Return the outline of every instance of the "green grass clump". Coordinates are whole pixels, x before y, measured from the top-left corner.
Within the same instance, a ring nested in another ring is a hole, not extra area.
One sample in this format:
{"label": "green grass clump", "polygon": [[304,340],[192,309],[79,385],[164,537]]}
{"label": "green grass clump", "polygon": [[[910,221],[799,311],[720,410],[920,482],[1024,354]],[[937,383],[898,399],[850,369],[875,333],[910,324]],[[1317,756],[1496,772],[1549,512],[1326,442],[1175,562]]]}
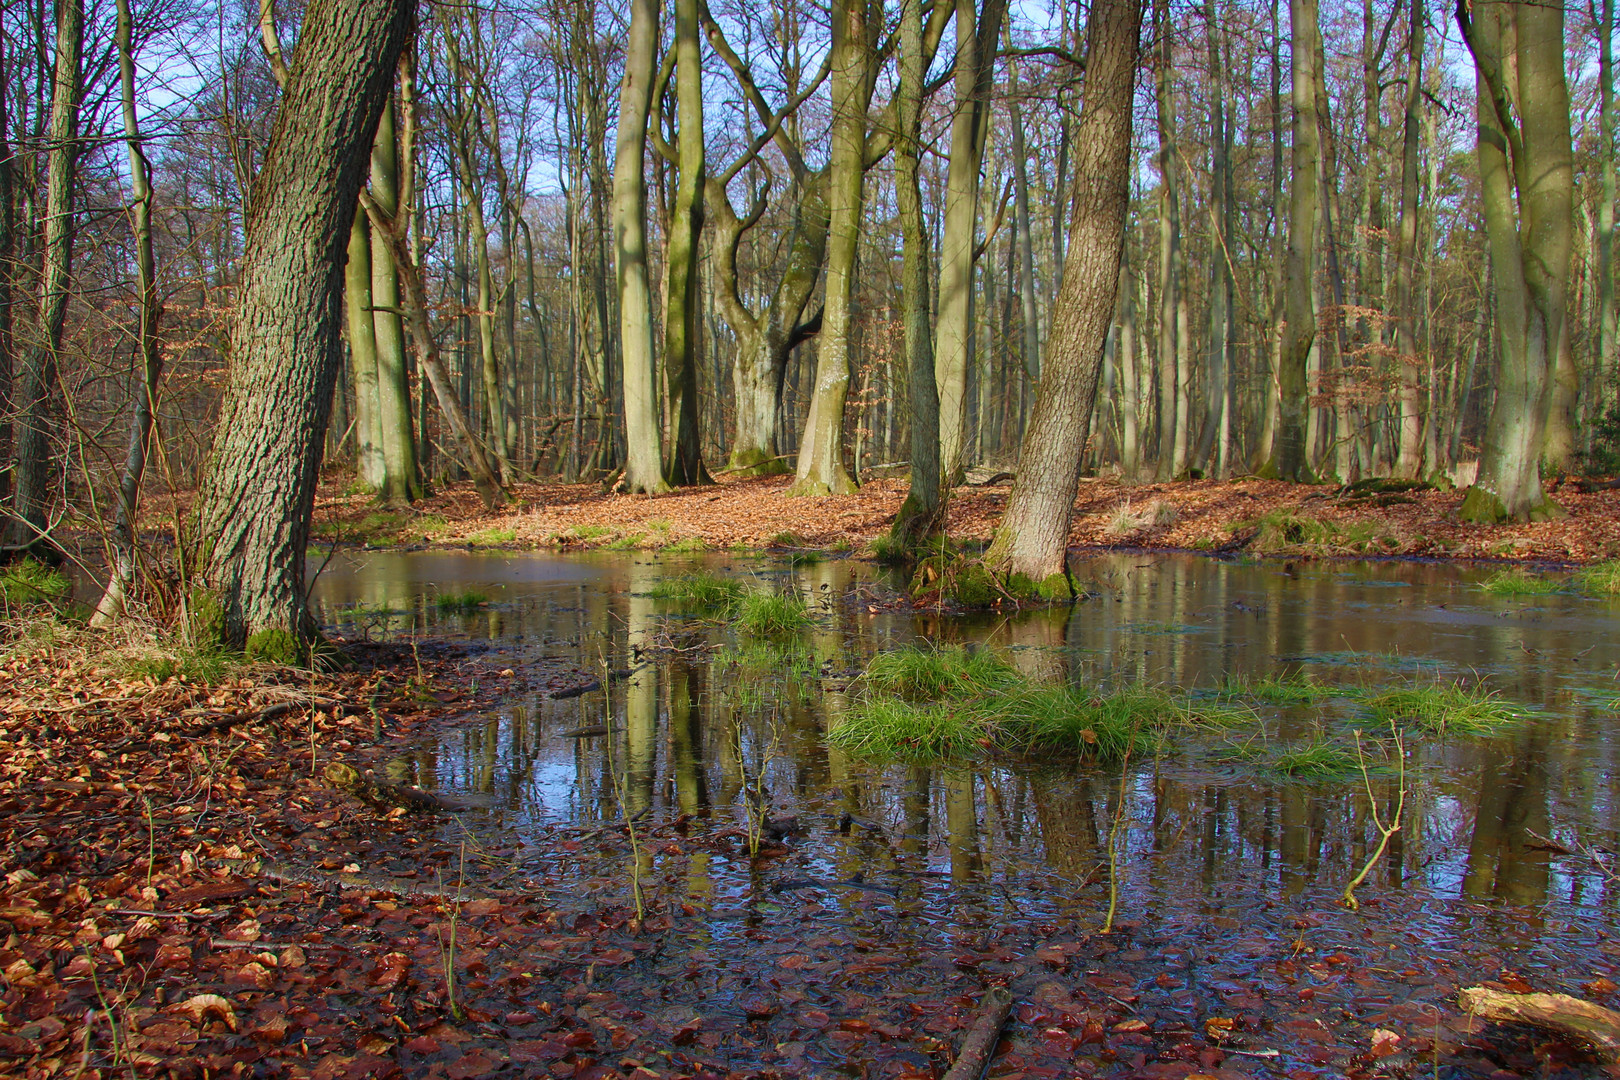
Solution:
{"label": "green grass clump", "polygon": [[160,684],[172,678],[196,685],[213,685],[221,681],[238,666],[240,660],[221,650],[192,649],[154,645],[148,650],[134,651],[118,656],[111,667],[119,677],[129,680],[147,679]]}
{"label": "green grass clump", "polygon": [[652,585],[648,595],[658,599],[672,601],[699,612],[715,615],[729,615],[736,610],[746,596],[746,588],[740,580],[706,572],[698,572],[659,580]]}
{"label": "green grass clump", "polygon": [[787,547],[796,547],[803,546],[803,541],[798,535],[790,531],[785,531],[774,534],[770,539],[770,544],[774,546]]}
{"label": "green grass clump", "polygon": [[566,533],[573,538],[584,541],[591,541],[615,534],[616,530],[608,526],[596,525],[574,525]]}
{"label": "green grass clump", "polygon": [[0,598],[8,605],[29,605],[51,603],[67,599],[71,592],[71,582],[64,572],[33,559],[26,559],[0,567]]}
{"label": "green grass clump", "polygon": [[880,652],[873,657],[864,674],[865,682],[874,693],[896,696],[915,701],[992,694],[1017,686],[1023,681],[1020,673],[999,654],[987,649],[968,649],[959,645],[920,647],[911,646]]}
{"label": "green grass clump", "polygon": [[735,623],[744,633],[757,637],[775,637],[796,633],[810,624],[810,617],[807,605],[801,596],[794,592],[784,593],[761,591],[746,594],[735,609]]}
{"label": "green grass clump", "polygon": [[690,536],[665,544],[662,550],[671,553],[694,553],[706,550],[706,545],[702,537]]}
{"label": "green grass clump", "polygon": [[1452,731],[1468,733],[1487,733],[1519,717],[1494,695],[1477,687],[1466,689],[1453,683],[1437,683],[1429,686],[1404,688],[1369,696],[1366,701],[1375,719],[1385,722],[1410,723],[1426,730],[1442,734]]}
{"label": "green grass clump", "polygon": [[468,614],[474,612],[489,600],[488,596],[473,589],[460,592],[441,592],[434,597],[434,606],[442,614]]}
{"label": "green grass clump", "polygon": [[1281,751],[1269,760],[1269,764],[1274,770],[1293,777],[1326,776],[1358,771],[1360,766],[1356,756],[1336,741],[1319,735],[1311,741],[1293,746]]}
{"label": "green grass clump", "polygon": [[1494,595],[1507,596],[1544,595],[1563,591],[1563,583],[1557,579],[1529,574],[1521,568],[1516,567],[1499,571],[1481,583],[1480,587],[1485,591]]}
{"label": "green grass clump", "polygon": [[470,546],[496,546],[514,542],[518,536],[514,528],[507,528],[493,527],[467,536],[465,542]]}
{"label": "green grass clump", "polygon": [[1219,694],[1224,699],[1246,699],[1273,705],[1294,705],[1313,704],[1344,692],[1318,683],[1307,673],[1300,672],[1286,675],[1269,675],[1259,679],[1228,675],[1221,684]]}
{"label": "green grass clump", "polygon": [[1082,689],[1027,686],[996,694],[923,705],[890,696],[871,696],[854,708],[828,736],[829,743],[861,756],[910,760],[948,760],[988,755],[1072,757],[1087,762],[1117,762],[1131,754],[1144,753],[1165,742],[1177,728],[1252,722],[1253,714],[1229,709],[1200,707],[1165,690],[1137,687],[1107,693]]}
{"label": "green grass clump", "polygon": [[1620,595],[1620,560],[1612,560],[1588,567],[1578,572],[1575,577],[1575,582],[1582,592],[1597,596],[1605,596]]}
{"label": "green grass clump", "polygon": [[604,550],[618,551],[638,549],[645,538],[645,533],[636,532],[623,535],[603,545]]}

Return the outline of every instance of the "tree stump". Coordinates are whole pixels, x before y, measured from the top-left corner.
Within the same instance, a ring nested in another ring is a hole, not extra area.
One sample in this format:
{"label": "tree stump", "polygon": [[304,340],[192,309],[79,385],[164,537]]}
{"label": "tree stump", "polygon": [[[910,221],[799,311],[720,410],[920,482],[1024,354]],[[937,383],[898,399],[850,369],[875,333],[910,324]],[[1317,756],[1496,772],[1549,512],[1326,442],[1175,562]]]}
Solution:
{"label": "tree stump", "polygon": [[1611,1064],[1620,1063],[1620,1013],[1568,995],[1544,993],[1516,994],[1477,986],[1462,990],[1458,997],[1459,1005],[1469,1013],[1488,1020],[1524,1023],[1543,1028],[1591,1046],[1604,1061]]}

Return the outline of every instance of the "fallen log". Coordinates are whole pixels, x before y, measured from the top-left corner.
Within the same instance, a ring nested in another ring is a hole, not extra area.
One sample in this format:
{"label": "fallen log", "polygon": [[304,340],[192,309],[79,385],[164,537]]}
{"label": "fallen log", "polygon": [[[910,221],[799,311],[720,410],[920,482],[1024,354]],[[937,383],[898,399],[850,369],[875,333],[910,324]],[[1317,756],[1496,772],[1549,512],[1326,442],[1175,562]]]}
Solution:
{"label": "fallen log", "polygon": [[1604,1061],[1613,1064],[1620,1063],[1620,1013],[1568,995],[1545,993],[1510,993],[1475,985],[1459,992],[1458,1001],[1462,1010],[1487,1020],[1523,1023],[1543,1028],[1591,1046]]}
{"label": "fallen log", "polygon": [[997,986],[989,989],[982,999],[978,1016],[964,1039],[955,1062],[943,1080],[979,1080],[987,1069],[1012,1005],[1011,995],[1005,987]]}

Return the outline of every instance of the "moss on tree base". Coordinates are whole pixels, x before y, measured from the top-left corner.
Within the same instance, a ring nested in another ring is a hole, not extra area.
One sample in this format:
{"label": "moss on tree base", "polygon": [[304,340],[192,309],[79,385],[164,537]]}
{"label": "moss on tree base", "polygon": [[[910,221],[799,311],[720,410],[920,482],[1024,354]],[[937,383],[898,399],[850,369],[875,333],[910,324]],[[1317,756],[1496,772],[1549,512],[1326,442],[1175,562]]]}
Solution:
{"label": "moss on tree base", "polygon": [[914,597],[933,597],[969,609],[1073,602],[1075,593],[1068,575],[1060,572],[1038,581],[1022,573],[1000,574],[979,559],[970,559],[953,552],[940,552],[919,562],[909,588]]}
{"label": "moss on tree base", "polygon": [[792,470],[785,458],[772,455],[763,450],[756,449],[733,453],[728,461],[727,472],[738,477],[759,477],[786,474]]}
{"label": "moss on tree base", "polygon": [[1556,501],[1543,497],[1540,502],[1521,513],[1512,513],[1498,494],[1477,485],[1469,488],[1457,512],[1458,520],[1472,524],[1500,524],[1510,522],[1524,523],[1557,520],[1569,515]]}

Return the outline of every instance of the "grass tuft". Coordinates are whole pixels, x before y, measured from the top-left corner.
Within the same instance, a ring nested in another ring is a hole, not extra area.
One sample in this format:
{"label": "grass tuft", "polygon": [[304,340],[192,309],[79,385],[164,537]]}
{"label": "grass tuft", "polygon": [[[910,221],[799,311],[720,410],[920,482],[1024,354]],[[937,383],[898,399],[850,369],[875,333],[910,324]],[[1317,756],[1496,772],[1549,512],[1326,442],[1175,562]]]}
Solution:
{"label": "grass tuft", "polygon": [[1272,705],[1296,705],[1313,704],[1334,696],[1345,691],[1318,683],[1306,672],[1271,676],[1257,679],[1228,675],[1219,687],[1219,696],[1225,699],[1245,699]]}
{"label": "grass tuft", "polygon": [[490,600],[488,596],[473,589],[460,592],[441,592],[434,597],[434,605],[441,614],[469,614],[474,612]]}
{"label": "grass tuft", "polygon": [[699,612],[716,615],[730,615],[741,603],[746,593],[745,585],[739,580],[707,572],[700,572],[657,580],[650,589],[648,594],[653,598],[672,601]]}
{"label": "grass tuft", "polygon": [[512,543],[516,540],[517,534],[514,528],[493,527],[468,535],[465,539],[466,544],[477,547],[486,546],[495,546]]}
{"label": "grass tuft", "polygon": [[912,646],[880,652],[872,658],[863,677],[874,693],[921,701],[992,694],[1017,686],[1023,681],[1020,673],[1000,655],[990,650],[952,645],[921,647]]}
{"label": "grass tuft", "polygon": [[1620,560],[1612,560],[1588,567],[1578,572],[1575,577],[1575,582],[1582,592],[1596,596],[1607,596],[1620,595]]}
{"label": "grass tuft", "polygon": [[1279,752],[1268,763],[1277,771],[1289,776],[1299,777],[1328,776],[1358,771],[1360,766],[1355,755],[1338,742],[1321,735],[1311,741],[1293,746]]}
{"label": "grass tuft", "polygon": [[1374,718],[1383,722],[1405,722],[1441,735],[1453,731],[1478,734],[1488,733],[1520,718],[1494,695],[1478,687],[1466,688],[1450,683],[1437,683],[1432,685],[1393,690],[1370,696],[1366,700]]}
{"label": "grass tuft", "polygon": [[1284,552],[1307,555],[1362,555],[1386,553],[1399,547],[1399,541],[1382,532],[1378,523],[1370,521],[1339,523],[1305,516],[1291,509],[1279,508],[1252,520],[1234,524],[1231,530],[1256,529],[1248,550],[1260,555]]}
{"label": "grass tuft", "polygon": [[1521,568],[1516,567],[1499,571],[1479,585],[1483,590],[1494,595],[1505,596],[1544,595],[1562,591],[1565,585],[1558,579],[1530,574]]}
{"label": "grass tuft", "polygon": [[699,536],[688,536],[665,544],[662,550],[669,553],[693,553],[706,551],[706,542]]}
{"label": "grass tuft", "polygon": [[811,622],[807,605],[801,596],[794,592],[783,593],[762,591],[745,594],[735,610],[736,626],[745,633],[757,637],[776,637],[797,633]]}

